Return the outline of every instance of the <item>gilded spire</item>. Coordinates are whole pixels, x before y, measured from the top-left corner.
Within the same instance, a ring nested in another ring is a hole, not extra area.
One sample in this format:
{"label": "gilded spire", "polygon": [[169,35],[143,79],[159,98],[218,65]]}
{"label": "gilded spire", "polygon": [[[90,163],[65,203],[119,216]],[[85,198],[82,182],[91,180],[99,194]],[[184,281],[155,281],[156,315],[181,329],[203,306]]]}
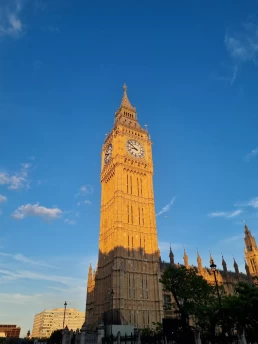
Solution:
{"label": "gilded spire", "polygon": [[185,248],[184,251],[184,255],[183,260],[184,258],[184,264],[187,269],[189,268],[188,258]]}
{"label": "gilded spire", "polygon": [[121,104],[121,107],[124,107],[132,110],[135,111],[135,109],[131,104],[128,98],[127,93],[127,86],[125,83],[123,86],[124,92]]}
{"label": "gilded spire", "polygon": [[200,256],[198,249],[197,251],[197,256],[198,270],[201,271],[202,269],[202,260]]}

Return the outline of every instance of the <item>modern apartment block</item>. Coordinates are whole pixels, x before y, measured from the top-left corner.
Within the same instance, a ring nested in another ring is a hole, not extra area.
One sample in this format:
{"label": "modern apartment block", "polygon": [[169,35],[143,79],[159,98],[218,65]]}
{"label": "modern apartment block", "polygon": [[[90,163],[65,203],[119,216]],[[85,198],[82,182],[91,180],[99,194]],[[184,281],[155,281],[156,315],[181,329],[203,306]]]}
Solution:
{"label": "modern apartment block", "polygon": [[2,335],[3,333],[5,337],[14,338],[19,338],[21,329],[20,327],[17,327],[17,325],[5,325],[0,324],[0,332]]}
{"label": "modern apartment block", "polygon": [[[31,337],[35,338],[45,338],[50,337],[51,333],[56,330],[63,328],[64,314],[64,308],[57,308],[52,310],[45,310],[42,312],[35,315],[34,320],[33,328]],[[85,320],[85,312],[81,312],[76,309],[72,308],[67,308],[66,310],[64,328],[66,325],[69,329],[76,330],[77,328],[81,328]]]}

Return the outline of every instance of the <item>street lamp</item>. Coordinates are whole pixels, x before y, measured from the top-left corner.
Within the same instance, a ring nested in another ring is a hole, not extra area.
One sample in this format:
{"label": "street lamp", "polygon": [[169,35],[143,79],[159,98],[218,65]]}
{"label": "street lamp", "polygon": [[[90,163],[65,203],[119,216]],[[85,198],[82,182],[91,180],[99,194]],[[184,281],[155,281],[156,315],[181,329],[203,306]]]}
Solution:
{"label": "street lamp", "polygon": [[64,328],[65,323],[66,309],[67,303],[65,300],[64,307],[64,312],[63,325],[63,330]]}
{"label": "street lamp", "polygon": [[211,259],[211,262],[210,266],[212,273],[213,271],[215,282],[216,287],[219,303],[220,309],[222,308],[221,303],[221,297],[219,291],[217,279],[216,274],[217,270],[215,269],[217,268],[216,264],[215,264],[213,259]]}
{"label": "street lamp", "polygon": [[[213,271],[216,287],[218,298],[219,303],[220,311],[222,311],[221,298],[219,291],[217,278],[216,275],[217,270],[215,269],[217,268],[216,264],[215,264],[213,259],[211,259],[211,263],[210,266],[212,273]],[[222,328],[223,342],[224,340],[224,313],[223,311],[222,318]],[[225,334],[226,336],[228,335],[226,334]]]}

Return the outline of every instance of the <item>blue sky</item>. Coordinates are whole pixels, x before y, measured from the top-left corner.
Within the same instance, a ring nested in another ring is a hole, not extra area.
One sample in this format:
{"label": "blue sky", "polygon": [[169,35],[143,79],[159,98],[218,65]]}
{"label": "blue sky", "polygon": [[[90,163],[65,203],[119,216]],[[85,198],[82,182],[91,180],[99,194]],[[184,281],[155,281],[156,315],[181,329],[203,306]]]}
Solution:
{"label": "blue sky", "polygon": [[204,266],[209,264],[209,249],[220,267],[222,253],[227,261],[229,269],[233,269],[233,255],[243,270],[243,221],[245,220],[254,234],[258,234],[258,137],[257,95],[258,83],[258,1],[252,1],[139,1],[97,1],[93,2],[74,0],[0,0],[0,210],[0,323],[16,323],[21,326],[23,335],[32,327],[34,314],[46,308],[62,307],[65,299],[69,306],[84,310],[88,262],[96,262],[98,245],[100,196],[100,152],[105,136],[112,128],[114,116],[122,97],[122,85],[127,82],[130,102],[136,104],[140,124],[147,124],[152,138],[155,169],[154,183],[159,243],[163,259],[167,259],[170,241],[177,261],[182,262],[184,246],[188,252],[190,264],[195,264],[197,247],[202,257]]}

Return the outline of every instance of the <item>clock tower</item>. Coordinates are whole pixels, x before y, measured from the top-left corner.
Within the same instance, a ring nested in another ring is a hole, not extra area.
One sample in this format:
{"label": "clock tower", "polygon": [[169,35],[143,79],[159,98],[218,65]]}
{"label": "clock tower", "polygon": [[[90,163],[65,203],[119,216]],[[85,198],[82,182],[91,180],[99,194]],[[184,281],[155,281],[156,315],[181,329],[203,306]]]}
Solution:
{"label": "clock tower", "polygon": [[102,318],[106,323],[111,318],[107,315],[112,313],[112,322],[119,324],[134,324],[137,328],[151,327],[153,322],[161,322],[163,315],[163,303],[162,288],[159,282],[160,274],[160,255],[157,236],[153,186],[153,173],[152,144],[148,132],[141,127],[138,121],[136,110],[131,104],[128,98],[126,85],[124,85],[124,92],[121,104],[115,115],[115,123],[113,129],[106,138],[102,148],[101,171],[101,184],[102,188],[101,203],[98,264],[94,274],[90,266],[89,271],[86,310],[86,321],[88,326],[95,327]]}

